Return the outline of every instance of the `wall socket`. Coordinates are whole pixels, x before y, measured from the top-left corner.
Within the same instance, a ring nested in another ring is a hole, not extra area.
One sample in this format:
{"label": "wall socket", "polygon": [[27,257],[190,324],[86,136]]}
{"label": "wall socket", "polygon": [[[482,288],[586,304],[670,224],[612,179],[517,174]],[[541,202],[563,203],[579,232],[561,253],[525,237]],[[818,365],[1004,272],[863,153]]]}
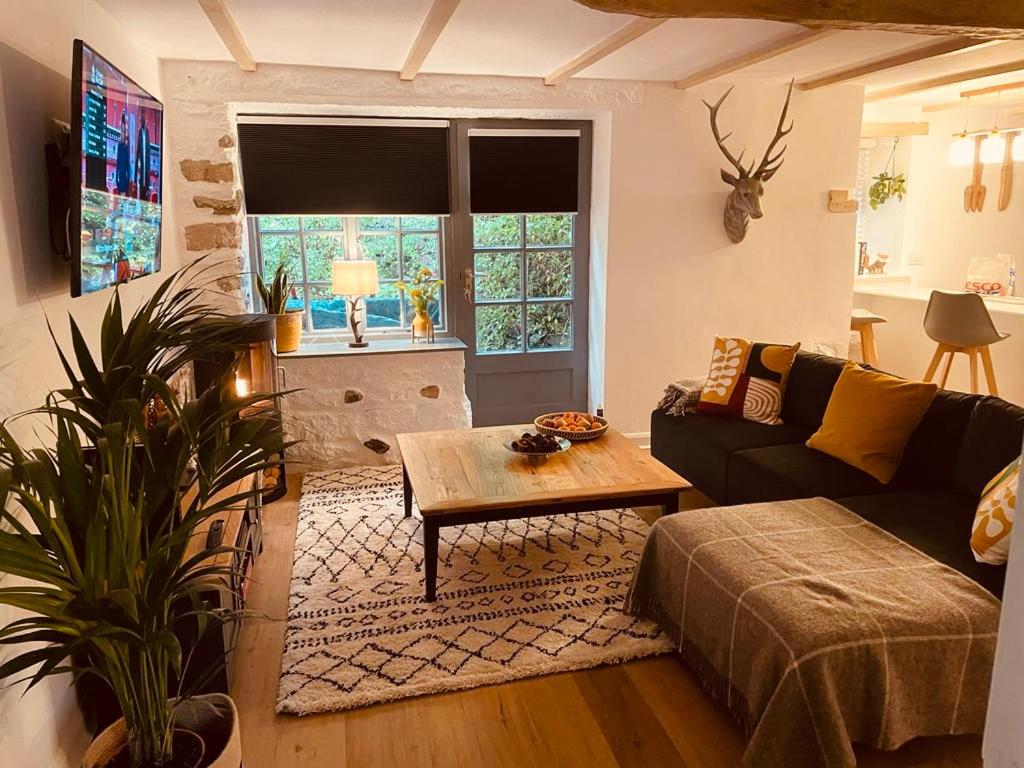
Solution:
{"label": "wall socket", "polygon": [[909,266],[921,266],[924,264],[925,258],[924,254],[919,252],[915,252],[911,253],[908,253],[906,259],[906,264]]}

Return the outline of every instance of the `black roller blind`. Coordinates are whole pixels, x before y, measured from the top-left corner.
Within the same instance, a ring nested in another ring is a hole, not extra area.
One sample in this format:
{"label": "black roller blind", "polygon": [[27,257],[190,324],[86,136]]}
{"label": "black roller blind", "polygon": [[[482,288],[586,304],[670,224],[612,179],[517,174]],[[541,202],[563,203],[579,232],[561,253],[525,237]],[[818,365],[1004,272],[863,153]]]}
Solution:
{"label": "black roller blind", "polygon": [[511,135],[470,135],[470,207],[472,213],[574,213],[578,211],[579,136]]}
{"label": "black roller blind", "polygon": [[302,214],[401,214],[450,215],[448,126],[422,126],[374,124],[256,122],[257,117],[238,121],[239,149],[247,214],[260,215]]}

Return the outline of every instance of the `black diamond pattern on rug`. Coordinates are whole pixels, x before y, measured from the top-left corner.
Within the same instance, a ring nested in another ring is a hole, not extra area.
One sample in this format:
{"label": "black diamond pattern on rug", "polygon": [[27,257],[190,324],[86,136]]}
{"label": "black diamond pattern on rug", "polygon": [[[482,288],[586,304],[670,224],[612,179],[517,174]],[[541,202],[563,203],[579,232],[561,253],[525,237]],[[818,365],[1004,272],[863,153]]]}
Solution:
{"label": "black diamond pattern on rug", "polygon": [[654,624],[623,615],[620,606],[649,527],[629,509],[505,521],[441,529],[437,602],[427,604],[423,598],[422,539],[419,516],[403,517],[400,467],[386,465],[307,474],[303,481],[277,711],[300,714],[344,709],[410,696],[469,687],[637,658],[670,650],[670,644]]}

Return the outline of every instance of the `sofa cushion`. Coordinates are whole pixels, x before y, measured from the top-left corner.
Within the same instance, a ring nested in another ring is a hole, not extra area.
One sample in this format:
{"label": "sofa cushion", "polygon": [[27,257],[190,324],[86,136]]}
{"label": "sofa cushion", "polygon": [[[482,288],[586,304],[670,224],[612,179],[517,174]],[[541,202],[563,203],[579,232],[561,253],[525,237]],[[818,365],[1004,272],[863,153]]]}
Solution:
{"label": "sofa cushion", "polygon": [[815,497],[820,496],[834,499],[839,497],[883,493],[887,487],[866,473],[832,457],[801,444],[789,444],[739,451],[730,456],[726,502],[734,504]]}
{"label": "sofa cushion", "polygon": [[954,489],[953,477],[959,454],[960,446],[975,406],[982,396],[945,390],[939,390],[922,420],[906,444],[901,464],[889,487],[894,490],[936,491]]}
{"label": "sofa cushion", "polygon": [[959,571],[984,587],[998,597],[1002,596],[1006,567],[976,562],[970,544],[976,501],[968,495],[951,493],[886,493],[886,494],[837,499],[842,505],[937,560]]}
{"label": "sofa cushion", "polygon": [[820,427],[822,419],[835,384],[844,367],[846,361],[836,358],[811,353],[799,352],[791,369],[784,396],[781,417],[784,423],[803,426],[813,431]]}
{"label": "sofa cushion", "polygon": [[962,441],[954,476],[955,487],[960,492],[971,496],[977,503],[986,484],[1002,469],[1021,454],[1022,442],[1024,438],[1024,410],[997,397],[987,396],[978,400]]}
{"label": "sofa cushion", "polygon": [[701,415],[670,416],[655,410],[651,420],[651,451],[653,456],[684,477],[703,493],[718,502],[725,503],[726,499],[729,456],[735,451],[749,448],[805,442],[811,431],[797,425],[768,425],[737,419],[726,419]]}

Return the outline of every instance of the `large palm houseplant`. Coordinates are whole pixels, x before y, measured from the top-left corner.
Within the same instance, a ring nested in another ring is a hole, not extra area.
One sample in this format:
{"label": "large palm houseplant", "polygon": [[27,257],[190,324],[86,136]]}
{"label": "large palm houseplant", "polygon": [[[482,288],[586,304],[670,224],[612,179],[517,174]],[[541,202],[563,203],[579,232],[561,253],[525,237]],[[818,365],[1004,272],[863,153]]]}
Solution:
{"label": "large palm houseplant", "polygon": [[195,362],[231,359],[248,344],[250,329],[206,304],[201,267],[191,267],[169,278],[124,323],[120,297],[115,289],[103,319],[97,358],[90,352],[80,328],[70,319],[70,352],[55,342],[69,385],[51,393],[39,408],[12,418],[39,420],[49,433],[48,446],[27,448],[14,439],[9,423],[0,424],[0,576],[11,575],[0,587],[0,601],[26,614],[0,630],[0,643],[16,644],[18,653],[0,665],[0,681],[26,680],[31,687],[50,675],[98,678],[111,688],[123,718],[111,729],[119,743],[98,764],[124,767],[221,765],[182,728],[183,711],[194,719],[197,701],[182,680],[188,679],[189,652],[175,631],[185,619],[201,633],[241,617],[239,611],[217,608],[205,602],[202,585],[219,578],[227,588],[238,582],[232,565],[211,565],[210,557],[231,548],[207,547],[187,558],[188,544],[204,521],[246,501],[249,492],[232,492],[240,481],[272,465],[282,446],[279,424],[261,392],[239,399],[228,385],[214,385],[179,404],[167,382]]}

